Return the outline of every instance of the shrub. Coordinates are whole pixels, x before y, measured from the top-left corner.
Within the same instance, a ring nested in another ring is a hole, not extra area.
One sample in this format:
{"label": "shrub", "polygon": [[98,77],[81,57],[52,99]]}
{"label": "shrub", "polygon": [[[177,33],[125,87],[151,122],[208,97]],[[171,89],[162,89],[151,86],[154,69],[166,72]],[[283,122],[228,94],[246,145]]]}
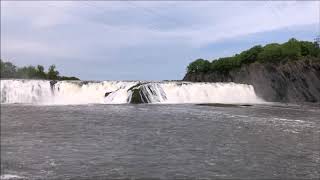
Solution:
{"label": "shrub", "polygon": [[187,70],[189,72],[197,73],[198,72],[208,72],[210,69],[210,62],[208,60],[198,59],[188,65]]}
{"label": "shrub", "polygon": [[10,62],[3,62],[0,58],[0,62],[1,78],[15,78],[34,79],[41,79],[60,80],[79,80],[78,78],[74,77],[59,76],[59,71],[57,71],[55,65],[51,65],[49,68],[47,74],[44,70],[44,67],[40,65],[36,66],[38,67],[30,66],[29,66],[18,68]]}
{"label": "shrub", "polygon": [[268,44],[263,47],[259,45],[253,47],[248,50],[242,52],[231,57],[226,57],[217,59],[210,62],[207,60],[202,59],[198,59],[188,65],[187,70],[189,72],[212,72],[216,71],[223,72],[227,72],[233,69],[238,68],[245,64],[250,64],[255,62],[266,63],[276,63],[283,62],[289,60],[294,60],[301,59],[301,57],[313,57],[320,58],[320,49],[318,44],[306,41],[299,41],[293,38],[287,42],[280,44],[274,43]]}
{"label": "shrub", "polygon": [[282,57],[282,53],[281,46],[279,44],[273,43],[274,44],[269,44],[264,47],[262,52],[259,53],[258,57],[258,61],[263,62],[278,62],[280,61]]}

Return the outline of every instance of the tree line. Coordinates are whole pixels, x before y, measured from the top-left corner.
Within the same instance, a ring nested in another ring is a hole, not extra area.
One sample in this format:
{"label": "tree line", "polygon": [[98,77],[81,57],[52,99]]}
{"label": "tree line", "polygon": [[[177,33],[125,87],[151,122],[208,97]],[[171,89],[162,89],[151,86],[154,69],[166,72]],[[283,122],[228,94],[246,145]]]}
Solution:
{"label": "tree line", "polygon": [[261,63],[278,63],[297,60],[304,58],[302,57],[311,58],[320,58],[320,51],[319,44],[315,42],[303,41],[299,41],[293,38],[290,39],[290,40],[282,44],[274,43],[268,44],[264,46],[258,45],[253,47],[248,50],[242,52],[231,57],[225,57],[216,59],[210,62],[210,61],[202,59],[198,59],[190,63],[187,68],[187,73],[194,73],[203,72],[203,73],[219,71],[220,72],[227,72],[231,70],[236,68],[240,68],[242,65],[249,64],[256,62]]}
{"label": "tree line", "polygon": [[0,77],[3,78],[7,78],[28,79],[38,79],[59,80],[79,80],[78,78],[74,77],[59,76],[60,72],[56,70],[56,66],[52,65],[49,67],[47,73],[42,65],[32,66],[30,66],[18,67],[13,64],[10,62],[4,62],[4,61],[0,59]]}

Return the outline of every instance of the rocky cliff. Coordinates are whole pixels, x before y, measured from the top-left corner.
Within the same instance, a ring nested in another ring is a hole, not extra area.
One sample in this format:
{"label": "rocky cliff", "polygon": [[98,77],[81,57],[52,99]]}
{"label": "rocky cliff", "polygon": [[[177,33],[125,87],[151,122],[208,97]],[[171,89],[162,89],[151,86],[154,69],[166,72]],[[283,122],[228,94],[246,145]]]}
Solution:
{"label": "rocky cliff", "polygon": [[183,79],[184,81],[203,82],[231,82],[249,84],[253,85],[257,95],[268,101],[291,102],[320,102],[320,58],[306,58],[306,59],[294,61],[284,62],[278,64],[270,63],[253,63],[249,65],[244,65],[240,68],[234,69],[227,72],[192,73],[187,73]]}

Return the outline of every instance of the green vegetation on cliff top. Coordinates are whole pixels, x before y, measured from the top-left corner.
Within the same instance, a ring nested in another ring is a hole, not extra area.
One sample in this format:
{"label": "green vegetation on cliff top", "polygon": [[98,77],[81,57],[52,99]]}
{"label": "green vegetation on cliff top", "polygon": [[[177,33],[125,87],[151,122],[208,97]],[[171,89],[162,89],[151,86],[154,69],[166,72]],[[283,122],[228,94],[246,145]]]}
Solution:
{"label": "green vegetation on cliff top", "polygon": [[233,69],[239,68],[244,65],[254,63],[254,62],[261,63],[280,63],[302,59],[303,57],[310,58],[320,58],[320,49],[318,44],[316,43],[305,41],[299,41],[293,38],[287,42],[280,44],[274,43],[263,46],[259,45],[253,47],[248,50],[242,52],[231,57],[225,57],[217,59],[210,61],[202,59],[198,59],[189,64],[187,68],[187,73],[196,73],[221,72],[227,72]]}
{"label": "green vegetation on cliff top", "polygon": [[78,78],[74,77],[59,76],[59,71],[57,71],[55,65],[51,65],[48,70],[48,72],[45,72],[43,66],[39,65],[37,67],[31,66],[22,67],[20,68],[16,66],[10,62],[5,62],[0,59],[0,78],[4,78],[31,79],[40,79],[59,80],[79,80]]}

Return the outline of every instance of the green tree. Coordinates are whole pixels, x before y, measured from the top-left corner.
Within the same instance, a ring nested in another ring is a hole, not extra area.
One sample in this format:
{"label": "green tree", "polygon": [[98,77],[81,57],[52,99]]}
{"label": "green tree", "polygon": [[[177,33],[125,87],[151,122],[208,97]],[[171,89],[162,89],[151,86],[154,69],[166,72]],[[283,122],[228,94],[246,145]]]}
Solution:
{"label": "green tree", "polygon": [[43,66],[39,65],[37,67],[31,66],[27,66],[19,68],[14,65],[10,62],[5,62],[0,59],[0,77],[3,78],[11,78],[38,79],[43,79],[62,80],[79,80],[79,79],[75,77],[59,76],[59,72],[56,69],[55,65],[51,65],[48,70],[48,73],[45,72]]}
{"label": "green tree", "polygon": [[189,72],[208,72],[210,69],[210,62],[207,60],[202,59],[198,59],[188,65],[187,70]]}
{"label": "green tree", "polygon": [[46,75],[47,76],[44,70],[44,67],[40,65],[38,65],[37,68],[37,77],[41,79],[46,79]]}
{"label": "green tree", "polygon": [[300,41],[301,53],[302,56],[312,56],[316,57],[318,53],[319,49],[316,43],[314,43],[306,41]]}
{"label": "green tree", "polygon": [[10,62],[3,62],[0,58],[0,77],[3,78],[15,78],[16,76],[16,69],[17,69],[15,65],[14,65]]}
{"label": "green tree", "polygon": [[[275,63],[284,62],[282,61],[301,59],[301,57],[311,57],[320,58],[320,46],[316,43],[305,41],[299,41],[293,38],[292,38],[286,42],[282,44],[272,43],[268,44],[263,47],[259,45],[253,47],[234,56],[221,58],[214,60],[210,63],[207,60],[199,59],[189,64],[188,68],[188,72],[202,72],[215,71],[226,72],[239,67],[246,64],[250,64],[255,62],[264,63],[268,62]],[[211,67],[208,69],[209,65]]]}
{"label": "green tree", "polygon": [[263,51],[263,49],[261,45],[257,45],[246,51],[244,51],[237,56],[238,57],[241,64],[249,64],[254,62],[257,61],[259,53]]}
{"label": "green tree", "polygon": [[79,78],[75,77],[71,76],[73,77],[60,76],[59,79],[60,80],[81,80]]}
{"label": "green tree", "polygon": [[28,66],[26,67],[18,68],[17,72],[17,76],[18,78],[31,79],[37,79],[37,71],[35,67],[33,66]]}
{"label": "green tree", "polygon": [[240,61],[237,55],[233,57],[228,57],[220,58],[217,60],[212,61],[210,70],[213,71],[226,72],[234,68],[240,67],[241,66]]}
{"label": "green tree", "polygon": [[301,47],[300,42],[293,38],[291,39],[287,42],[281,45],[282,57],[285,58],[292,59],[296,59],[300,57],[301,55]]}
{"label": "green tree", "polygon": [[279,62],[281,60],[282,56],[282,52],[281,47],[280,45],[276,43],[271,43],[273,44],[269,44],[263,47],[263,51],[259,53],[258,58],[259,61],[262,62]]}
{"label": "green tree", "polygon": [[56,66],[55,65],[51,65],[48,70],[47,77],[48,79],[53,80],[57,80],[58,78],[59,73],[56,69],[55,71]]}

